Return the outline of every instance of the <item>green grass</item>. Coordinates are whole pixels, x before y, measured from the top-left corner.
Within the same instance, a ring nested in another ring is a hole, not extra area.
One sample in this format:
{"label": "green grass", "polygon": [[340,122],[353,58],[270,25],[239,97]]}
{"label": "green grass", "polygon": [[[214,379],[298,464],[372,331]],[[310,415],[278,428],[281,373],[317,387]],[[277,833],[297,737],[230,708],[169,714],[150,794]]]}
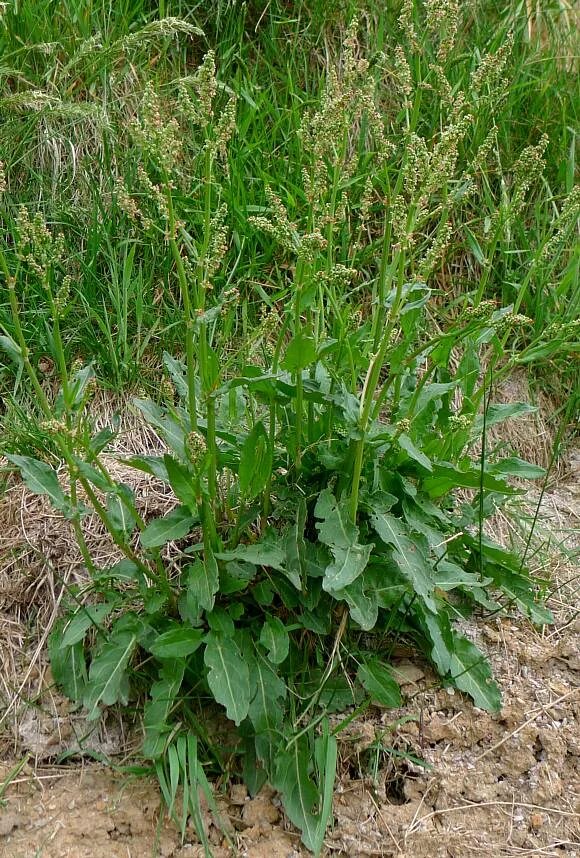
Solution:
{"label": "green grass", "polygon": [[[233,238],[226,267],[228,281],[239,286],[250,320],[253,306],[264,298],[258,287],[268,269],[270,294],[285,285],[272,242],[248,228],[248,217],[264,206],[264,186],[269,183],[287,200],[291,217],[304,210],[298,130],[306,108],[315,103],[327,62],[336,61],[340,35],[355,4],[337,3],[328,10],[314,1],[289,4],[218,4],[218,16],[204,16],[204,5],[165,4],[165,14],[179,16],[207,31],[205,38],[179,33],[142,36],[159,12],[157,4],[137,3],[102,4],[66,3],[55,12],[52,2],[25,4],[4,16],[0,38],[3,60],[1,75],[4,119],[0,155],[10,182],[6,200],[8,217],[19,203],[42,209],[48,222],[63,230],[75,279],[63,332],[68,356],[95,360],[102,383],[115,388],[135,384],[145,355],[154,366],[162,350],[177,351],[183,334],[175,320],[175,303],[160,285],[167,281],[166,253],[158,241],[129,247],[121,219],[109,200],[115,175],[131,175],[135,164],[126,131],[147,79],[170,99],[175,91],[172,81],[191,72],[208,45],[216,49],[219,80],[238,94],[238,133],[230,150],[231,182],[225,192]],[[575,180],[578,86],[573,67],[574,31],[555,3],[547,4],[530,40],[524,6],[481,2],[462,22],[448,76],[453,87],[469,92],[469,75],[483,54],[498,49],[511,29],[515,44],[503,73],[510,86],[506,98],[470,105],[478,119],[465,137],[459,159],[467,165],[493,122],[499,133],[480,180],[481,196],[460,215],[466,227],[456,232],[441,270],[435,274],[444,303],[477,289],[483,279],[485,295],[506,304],[519,301],[539,334],[552,321],[577,317],[579,307],[578,258],[570,253],[572,234],[567,235],[561,257],[528,273],[536,253],[554,229],[554,223]],[[529,191],[523,211],[501,240],[489,273],[481,270],[486,217],[511,183],[511,168],[524,148],[537,142],[543,132],[549,136],[544,173]],[[380,4],[363,19],[361,38],[372,55],[383,49],[389,58],[397,41],[396,6]],[[440,98],[424,90],[416,122],[417,131],[428,140],[442,122]],[[52,351],[42,313],[32,295],[25,323],[38,358]],[[385,89],[383,107],[391,139],[398,145],[405,127],[392,97],[392,81]],[[431,49],[427,44],[425,57],[416,59],[416,78],[434,83],[427,66]],[[31,90],[45,92],[52,104],[31,111],[29,105]],[[12,333],[6,302],[0,298],[0,322],[8,335]],[[557,366],[565,369],[571,387],[575,380],[566,354]],[[2,375],[9,391],[15,368],[8,362]],[[101,48],[90,52],[85,43],[97,35]],[[141,31],[127,49],[122,41]],[[372,265],[372,250],[360,263]],[[394,158],[390,182],[399,168]],[[127,271],[126,257],[135,260]]]}
{"label": "green grass", "polygon": [[[516,493],[510,477],[548,478],[543,469],[486,444],[490,426],[528,411],[525,403],[493,404],[494,385],[522,365],[546,378],[559,372],[563,414],[573,416],[577,402],[579,193],[574,184],[576,87],[570,22],[555,4],[528,22],[521,6],[480,3],[461,18],[454,2],[388,7],[274,1],[266,5],[219,3],[211,18],[199,7],[71,4],[55,14],[53,3],[6,13],[3,24],[3,185],[0,315],[6,429],[3,450],[30,490],[45,495],[72,526],[89,577],[83,592],[68,588],[66,610],[49,640],[54,680],[96,720],[105,706],[129,704],[143,713],[143,757],[152,761],[168,806],[181,827],[199,816],[199,788],[210,795],[206,774],[243,776],[253,792],[268,778],[308,848],[318,855],[331,817],[338,734],[352,713],[332,728],[330,715],[371,705],[398,707],[402,698],[388,661],[400,638],[430,658],[443,681],[470,695],[478,707],[497,710],[501,695],[485,657],[454,625],[466,615],[517,609],[536,624],[551,622],[522,558],[486,538],[484,520]],[[129,485],[117,481],[102,456],[115,432],[95,432],[89,405],[96,386],[139,394],[133,401],[169,452],[125,462],[169,484],[176,506],[151,521]],[[92,510],[123,559],[102,569],[88,549],[83,522]],[[225,751],[206,734],[207,707],[234,722],[238,736]],[[59,481],[55,463],[63,463],[68,481]],[[470,490],[460,505],[455,489]]]}

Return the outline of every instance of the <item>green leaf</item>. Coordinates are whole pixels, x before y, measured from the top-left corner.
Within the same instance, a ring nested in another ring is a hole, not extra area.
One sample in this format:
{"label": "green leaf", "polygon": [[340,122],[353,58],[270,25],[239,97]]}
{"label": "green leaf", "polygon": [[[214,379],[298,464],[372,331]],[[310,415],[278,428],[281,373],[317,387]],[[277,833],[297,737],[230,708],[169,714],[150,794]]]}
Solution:
{"label": "green leaf", "polygon": [[307,737],[303,736],[293,741],[290,751],[282,749],[277,754],[275,775],[273,779],[273,785],[282,795],[285,811],[292,823],[301,830],[303,841],[307,848],[313,849],[317,844],[318,817],[314,809],[318,801],[318,791],[309,774],[311,754]]}
{"label": "green leaf", "polygon": [[311,337],[302,333],[297,333],[289,344],[281,364],[282,368],[290,372],[296,372],[301,370],[313,363],[316,357],[316,341]]}
{"label": "green leaf", "polygon": [[306,502],[304,498],[300,498],[296,512],[296,517],[294,521],[287,530],[285,542],[286,558],[286,575],[298,590],[302,590],[302,583],[305,579],[306,550],[306,546],[304,538],[304,530],[306,522],[307,512]]}
{"label": "green leaf", "polygon": [[365,631],[370,631],[376,624],[378,617],[378,601],[376,592],[370,588],[365,593],[365,575],[361,575],[360,577],[343,589],[333,592],[333,596],[337,599],[343,599],[347,602],[352,619]]}
{"label": "green leaf", "polygon": [[483,479],[479,467],[472,466],[467,470],[463,470],[448,463],[436,463],[433,468],[433,475],[424,480],[423,487],[432,497],[441,497],[453,489],[461,487],[479,489],[481,484],[486,491],[498,492],[505,495],[519,494],[518,490],[510,486],[505,480],[496,478],[487,471],[483,473]]}
{"label": "green leaf", "polygon": [[245,499],[252,500],[265,488],[272,470],[273,457],[268,435],[262,423],[257,421],[248,435],[242,447],[240,456],[239,475],[240,492]]}
{"label": "green leaf", "polygon": [[[536,412],[537,408],[527,403],[517,402],[512,403],[489,405],[485,415],[485,425],[487,429],[506,420],[520,417]],[[482,432],[484,424],[484,415],[479,415],[475,418],[473,431],[476,436]]]}
{"label": "green leaf", "polygon": [[519,477],[525,479],[537,479],[545,476],[546,470],[542,467],[537,466],[518,457],[515,456],[502,459],[492,464],[488,464],[488,471],[495,474],[504,474]]}
{"label": "green leaf", "polygon": [[88,629],[92,626],[100,626],[102,622],[114,608],[118,602],[117,598],[97,605],[88,605],[78,608],[74,614],[65,624],[62,630],[62,637],[60,643],[60,648],[65,648],[73,645],[83,640]]}
{"label": "green leaf", "polygon": [[199,629],[190,628],[176,624],[175,627],[159,635],[148,647],[149,651],[157,658],[169,659],[184,658],[190,655],[198,649],[202,642],[203,638],[203,632]]}
{"label": "green leaf", "polygon": [[82,641],[77,642],[71,646],[61,647],[61,637],[65,623],[61,620],[56,625],[48,640],[48,646],[53,677],[55,681],[72,701],[81,701],[84,695],[87,679],[87,673],[84,649]]}
{"label": "green leaf", "polygon": [[43,462],[30,457],[7,453],[6,458],[18,468],[26,485],[33,493],[48,496],[52,504],[57,510],[62,511],[68,508],[68,501],[59,483],[56,471],[47,464]]}
{"label": "green leaf", "polygon": [[323,521],[316,524],[321,542],[329,547],[334,558],[333,562],[326,567],[323,580],[323,587],[326,592],[334,593],[352,583],[365,569],[374,545],[370,544],[359,544],[357,540],[360,529],[350,520],[346,501],[338,503],[328,488],[319,495],[314,514]]}
{"label": "green leaf", "polygon": [[505,566],[493,563],[485,563],[485,572],[490,575],[496,587],[500,589],[505,595],[517,605],[518,609],[534,623],[540,625],[553,623],[553,614],[536,600],[536,583],[526,575],[509,569]]}
{"label": "green leaf", "polygon": [[219,588],[219,574],[216,560],[211,551],[206,551],[204,561],[198,560],[194,563],[187,566],[184,571],[187,583],[187,602],[193,616],[199,616],[202,611],[212,611],[215,603],[215,596]]}
{"label": "green leaf", "polygon": [[400,571],[411,584],[414,590],[430,608],[435,609],[435,602],[432,595],[434,584],[432,573],[432,566],[427,556],[427,552],[423,547],[423,537],[410,538],[408,529],[403,521],[387,513],[378,515],[374,514],[370,516],[371,524],[383,542],[393,547],[392,556]]}
{"label": "green leaf", "polygon": [[197,481],[195,477],[188,469],[169,454],[165,454],[163,458],[169,481],[172,489],[179,501],[187,507],[191,513],[195,515],[198,507],[198,500],[196,486]]}
{"label": "green leaf", "polygon": [[455,686],[471,696],[476,706],[487,711],[498,711],[501,707],[501,693],[498,686],[492,678],[492,672],[489,664],[477,647],[464,637],[454,633],[450,670]]}
{"label": "green leaf", "polygon": [[247,545],[241,544],[231,551],[216,553],[216,558],[222,560],[240,560],[254,565],[268,567],[280,571],[285,571],[284,563],[285,557],[285,552],[281,540],[278,536],[270,531],[261,541]]}
{"label": "green leaf", "polygon": [[268,734],[271,742],[277,734],[283,721],[283,704],[286,698],[287,691],[286,686],[271,665],[264,658],[259,657],[249,660],[251,685],[256,689],[249,706],[248,715],[257,734]]}
{"label": "green leaf", "polygon": [[144,416],[147,422],[156,429],[169,446],[177,455],[182,460],[186,460],[187,456],[185,442],[186,436],[186,432],[182,425],[173,417],[169,416],[161,407],[149,400],[133,399],[134,404]]}
{"label": "green leaf", "polygon": [[140,539],[141,545],[145,548],[159,547],[170,541],[181,539],[187,535],[196,521],[190,514],[188,508],[181,506],[174,509],[164,516],[156,519],[151,522],[140,535]]}
{"label": "green leaf", "polygon": [[114,528],[126,534],[131,533],[136,525],[136,519],[134,503],[134,498],[132,490],[127,486],[121,484],[117,485],[115,493],[107,494],[107,510],[112,524]]}
{"label": "green leaf", "polygon": [[207,679],[209,686],[216,701],[225,707],[227,715],[238,726],[248,715],[250,700],[250,685],[248,664],[242,657],[239,649],[234,638],[224,636],[217,632],[211,631],[207,636],[207,640],[204,658],[208,671]]}
{"label": "green leaf", "polygon": [[162,756],[165,750],[168,738],[173,734],[174,725],[169,718],[182,684],[185,667],[185,662],[180,659],[168,659],[162,665],[159,672],[159,679],[151,686],[150,699],[145,704],[143,714],[143,723],[145,734],[142,750],[143,755],[147,758],[156,759]]}
{"label": "green leaf", "polygon": [[428,471],[432,471],[433,467],[430,459],[421,451],[415,446],[409,436],[402,432],[398,439],[399,446],[409,455],[409,457],[415,461]]}
{"label": "green leaf", "polygon": [[260,636],[260,642],[268,651],[268,659],[275,664],[280,664],[286,659],[289,649],[289,636],[285,626],[279,618],[272,615],[266,615],[266,619],[262,628]]}
{"label": "green leaf", "polygon": [[388,667],[377,658],[372,658],[359,666],[357,673],[357,678],[374,702],[386,707],[393,708],[401,705],[401,696],[399,686],[393,677]]}
{"label": "green leaf", "polygon": [[137,644],[143,626],[135,614],[125,614],[112,629],[107,640],[99,648],[90,665],[88,682],[84,696],[84,704],[88,710],[88,720],[95,720],[99,715],[99,703],[108,706],[117,703],[127,704],[129,696],[129,685],[128,664]]}
{"label": "green leaf", "polygon": [[245,590],[257,574],[257,567],[253,564],[235,560],[226,563],[225,567],[220,574],[219,589],[222,594],[228,595]]}
{"label": "green leaf", "polygon": [[446,675],[450,670],[454,641],[452,628],[447,614],[442,611],[432,612],[422,606],[417,606],[417,610],[431,642],[432,646],[430,655],[442,676]]}

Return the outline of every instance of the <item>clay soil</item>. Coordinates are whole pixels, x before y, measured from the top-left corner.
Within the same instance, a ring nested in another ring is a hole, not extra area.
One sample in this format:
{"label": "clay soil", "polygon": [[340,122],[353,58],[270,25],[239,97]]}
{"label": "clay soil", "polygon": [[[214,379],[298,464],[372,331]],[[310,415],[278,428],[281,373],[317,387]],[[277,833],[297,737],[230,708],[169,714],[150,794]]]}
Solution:
{"label": "clay soil", "polygon": [[[577,469],[567,482],[544,497],[539,533],[542,544],[534,555],[535,570],[548,580],[548,604],[554,613],[555,625],[538,630],[516,613],[486,620],[474,618],[462,628],[488,654],[503,692],[503,709],[495,716],[477,709],[458,692],[440,687],[428,665],[401,651],[395,661],[406,702],[399,710],[373,709],[342,732],[333,818],[325,843],[326,856],[396,856],[400,858],[437,858],[441,856],[580,856],[580,617],[578,613],[578,571],[569,552],[577,553],[580,518],[580,494]],[[75,753],[86,725],[53,688],[48,667],[36,648],[34,667],[24,658],[21,669],[28,693],[36,685],[36,705],[21,706],[5,720],[0,749],[0,857],[7,858],[148,858],[152,856],[196,857],[204,854],[192,827],[187,828],[184,840],[164,812],[154,780],[117,773],[86,756],[86,748],[125,764],[130,757],[130,728],[111,717],[84,745],[84,758]],[[288,858],[305,855],[299,836],[284,817],[278,797],[268,789],[251,798],[241,784],[222,789],[216,785],[221,826],[206,807],[204,822],[215,858],[235,855],[256,858]],[[19,664],[19,655],[5,645],[5,664]],[[16,776],[9,776],[15,761],[28,760]],[[5,631],[11,627],[9,609],[2,614]],[[498,530],[511,528],[507,518],[497,523]]]}

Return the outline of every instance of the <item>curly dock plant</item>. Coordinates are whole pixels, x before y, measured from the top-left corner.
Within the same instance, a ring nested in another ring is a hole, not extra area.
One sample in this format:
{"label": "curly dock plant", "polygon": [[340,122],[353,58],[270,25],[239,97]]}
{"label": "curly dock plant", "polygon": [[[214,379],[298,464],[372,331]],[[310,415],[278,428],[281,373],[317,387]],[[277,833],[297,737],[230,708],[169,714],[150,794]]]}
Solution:
{"label": "curly dock plant", "polygon": [[[538,477],[543,472],[518,459],[486,456],[485,427],[526,410],[524,405],[489,405],[487,379],[507,350],[511,328],[525,322],[515,311],[466,294],[444,327],[434,322],[430,284],[461,220],[464,202],[477,194],[477,165],[462,163],[462,142],[475,121],[463,92],[450,93],[446,64],[453,48],[454,28],[451,14],[435,28],[432,63],[413,51],[413,21],[401,18],[406,39],[389,70],[383,56],[373,65],[358,56],[355,25],[349,31],[340,72],[331,72],[317,109],[305,116],[300,139],[304,182],[297,205],[279,188],[266,188],[265,206],[248,221],[247,232],[274,238],[276,259],[288,274],[284,286],[262,311],[248,342],[239,343],[226,321],[249,310],[222,270],[228,247],[228,147],[235,131],[236,100],[219,87],[211,51],[195,74],[180,81],[174,103],[148,86],[131,132],[135,172],[118,180],[116,198],[128,240],[163,235],[168,288],[180,296],[183,358],[165,357],[170,397],[136,403],[166,445],[164,456],[132,458],[130,463],[169,484],[176,504],[165,516],[144,521],[130,488],[111,477],[101,455],[114,433],[93,431],[85,409],[92,382],[91,367],[69,371],[58,323],[69,280],[58,234],[23,210],[14,228],[14,243],[0,254],[16,335],[12,345],[37,395],[46,431],[52,433],[70,474],[65,488],[46,461],[11,455],[31,490],[45,494],[73,523],[91,582],[82,595],[71,590],[70,609],[51,638],[54,679],[95,719],[114,704],[142,705],[143,756],[153,761],[167,803],[183,828],[191,815],[205,844],[198,787],[212,800],[205,769],[241,772],[253,792],[267,780],[281,793],[287,813],[310,850],[319,854],[331,813],[340,720],[329,715],[370,705],[399,707],[402,696],[388,661],[395,641],[403,637],[432,661],[443,682],[469,694],[479,708],[498,710],[501,696],[484,655],[454,625],[474,610],[497,612],[514,605],[535,623],[550,621],[519,558],[484,536],[483,519],[516,492],[509,476]],[[22,298],[33,283],[43,288],[61,388],[54,401],[37,378],[22,322]],[[104,524],[123,558],[108,568],[97,568],[83,538],[83,518],[91,506]],[[378,106],[385,76],[397,75],[403,136],[391,143]],[[427,90],[423,74],[440,93],[441,131],[431,140],[420,134],[420,103]],[[238,727],[238,740],[226,751],[208,738],[207,713],[224,715]],[[490,263],[507,217],[499,213],[489,240]],[[482,453],[475,461],[468,450],[483,437]],[[179,546],[169,563],[165,549],[169,542]]]}

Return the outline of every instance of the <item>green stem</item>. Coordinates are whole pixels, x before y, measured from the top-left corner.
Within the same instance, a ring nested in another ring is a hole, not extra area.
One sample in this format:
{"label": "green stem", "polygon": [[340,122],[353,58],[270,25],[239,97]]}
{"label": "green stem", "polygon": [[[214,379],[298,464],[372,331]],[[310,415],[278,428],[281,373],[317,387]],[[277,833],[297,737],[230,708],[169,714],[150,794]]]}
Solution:
{"label": "green stem", "polygon": [[392,304],[379,348],[371,360],[364,385],[361,400],[361,409],[359,427],[361,437],[355,442],[352,485],[350,503],[350,513],[352,521],[356,521],[358,506],[359,493],[367,431],[376,389],[379,383],[381,370],[387,352],[390,346],[391,335],[400,310],[402,299],[404,281],[405,261],[403,253],[399,251],[397,257],[399,271],[396,294]]}
{"label": "green stem", "polygon": [[192,431],[197,431],[198,426],[195,369],[195,361],[194,322],[191,298],[183,261],[176,238],[176,223],[172,197],[169,183],[166,181],[166,188],[169,217],[169,242],[177,273],[184,313],[187,384],[188,388],[188,412]]}

